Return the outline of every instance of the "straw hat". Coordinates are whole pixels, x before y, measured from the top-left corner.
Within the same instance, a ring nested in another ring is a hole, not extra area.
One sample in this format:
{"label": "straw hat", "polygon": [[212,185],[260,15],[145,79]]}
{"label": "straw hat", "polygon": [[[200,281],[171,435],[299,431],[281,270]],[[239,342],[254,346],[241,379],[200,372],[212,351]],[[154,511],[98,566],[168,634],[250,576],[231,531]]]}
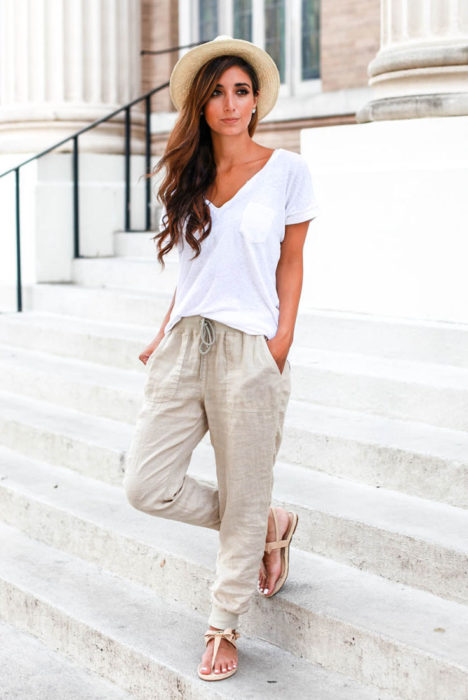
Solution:
{"label": "straw hat", "polygon": [[272,109],[277,101],[280,85],[280,76],[276,64],[267,52],[248,41],[234,38],[228,35],[219,35],[214,39],[193,48],[182,56],[175,65],[171,73],[169,89],[172,102],[178,111],[182,108],[191,86],[194,77],[203,64],[216,56],[228,54],[240,56],[250,63],[257,73],[259,84],[259,93],[257,103],[257,109],[258,121],[266,116]]}

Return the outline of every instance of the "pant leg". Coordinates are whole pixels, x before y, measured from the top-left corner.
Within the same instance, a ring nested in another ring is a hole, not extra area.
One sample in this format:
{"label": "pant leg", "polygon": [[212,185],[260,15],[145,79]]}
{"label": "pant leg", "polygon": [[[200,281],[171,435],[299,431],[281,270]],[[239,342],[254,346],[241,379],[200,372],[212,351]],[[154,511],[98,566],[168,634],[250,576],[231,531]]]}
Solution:
{"label": "pant leg", "polygon": [[128,501],[132,506],[149,514],[214,529],[220,528],[218,489],[202,482],[186,474],[193,450],[208,430],[207,419],[202,399],[199,371],[200,355],[198,351],[199,335],[193,327],[186,328],[182,323],[173,327],[152,354],[147,364],[148,375],[144,391],[144,401],[138,416],[132,441],[126,458],[123,484]]}
{"label": "pant leg", "polygon": [[216,324],[216,343],[207,356],[207,369],[205,403],[212,442],[215,451],[218,480],[220,516],[221,520],[215,582],[212,588],[212,608],[208,623],[216,627],[236,627],[239,615],[248,610],[250,600],[256,589],[259,565],[263,557],[272,492],[274,463],[281,443],[284,418],[290,393],[290,366],[288,360],[281,374],[263,335],[250,335],[234,329],[224,331],[221,324]]}

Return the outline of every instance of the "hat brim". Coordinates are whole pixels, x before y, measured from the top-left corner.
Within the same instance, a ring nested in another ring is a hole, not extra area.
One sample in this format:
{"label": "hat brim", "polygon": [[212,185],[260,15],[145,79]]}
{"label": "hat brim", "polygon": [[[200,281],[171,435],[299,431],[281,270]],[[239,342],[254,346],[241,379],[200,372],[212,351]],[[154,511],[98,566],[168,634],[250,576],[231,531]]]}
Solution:
{"label": "hat brim", "polygon": [[273,108],[277,100],[280,87],[280,77],[278,69],[274,61],[266,51],[245,40],[229,38],[218,38],[195,47],[182,56],[175,65],[171,74],[169,88],[171,100],[178,111],[182,108],[189,93],[192,82],[199,69],[208,61],[219,55],[235,55],[243,58],[250,63],[255,70],[259,81],[259,93],[257,103],[257,115],[259,120],[266,116]]}

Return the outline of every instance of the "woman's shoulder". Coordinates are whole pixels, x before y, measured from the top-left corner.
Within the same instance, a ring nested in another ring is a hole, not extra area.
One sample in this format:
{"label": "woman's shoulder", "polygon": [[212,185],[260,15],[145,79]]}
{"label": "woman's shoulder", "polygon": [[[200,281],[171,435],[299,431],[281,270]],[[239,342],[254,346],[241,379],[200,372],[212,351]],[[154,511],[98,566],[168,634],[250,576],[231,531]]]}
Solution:
{"label": "woman's shoulder", "polygon": [[280,149],[279,158],[284,172],[291,177],[305,175],[311,172],[310,171],[307,159],[300,153],[281,148]]}
{"label": "woman's shoulder", "polygon": [[277,148],[284,161],[291,163],[293,165],[307,164],[305,157],[300,153],[286,149],[282,148]]}

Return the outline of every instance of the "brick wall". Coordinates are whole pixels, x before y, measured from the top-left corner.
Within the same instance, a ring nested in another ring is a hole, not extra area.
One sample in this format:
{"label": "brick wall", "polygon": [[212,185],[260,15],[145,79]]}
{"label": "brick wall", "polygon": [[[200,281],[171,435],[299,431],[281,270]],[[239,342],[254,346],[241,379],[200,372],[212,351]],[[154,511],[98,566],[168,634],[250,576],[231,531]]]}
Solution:
{"label": "brick wall", "polygon": [[321,67],[323,91],[327,92],[347,88],[368,86],[367,68],[368,64],[375,56],[380,46],[380,0],[321,0]]}

